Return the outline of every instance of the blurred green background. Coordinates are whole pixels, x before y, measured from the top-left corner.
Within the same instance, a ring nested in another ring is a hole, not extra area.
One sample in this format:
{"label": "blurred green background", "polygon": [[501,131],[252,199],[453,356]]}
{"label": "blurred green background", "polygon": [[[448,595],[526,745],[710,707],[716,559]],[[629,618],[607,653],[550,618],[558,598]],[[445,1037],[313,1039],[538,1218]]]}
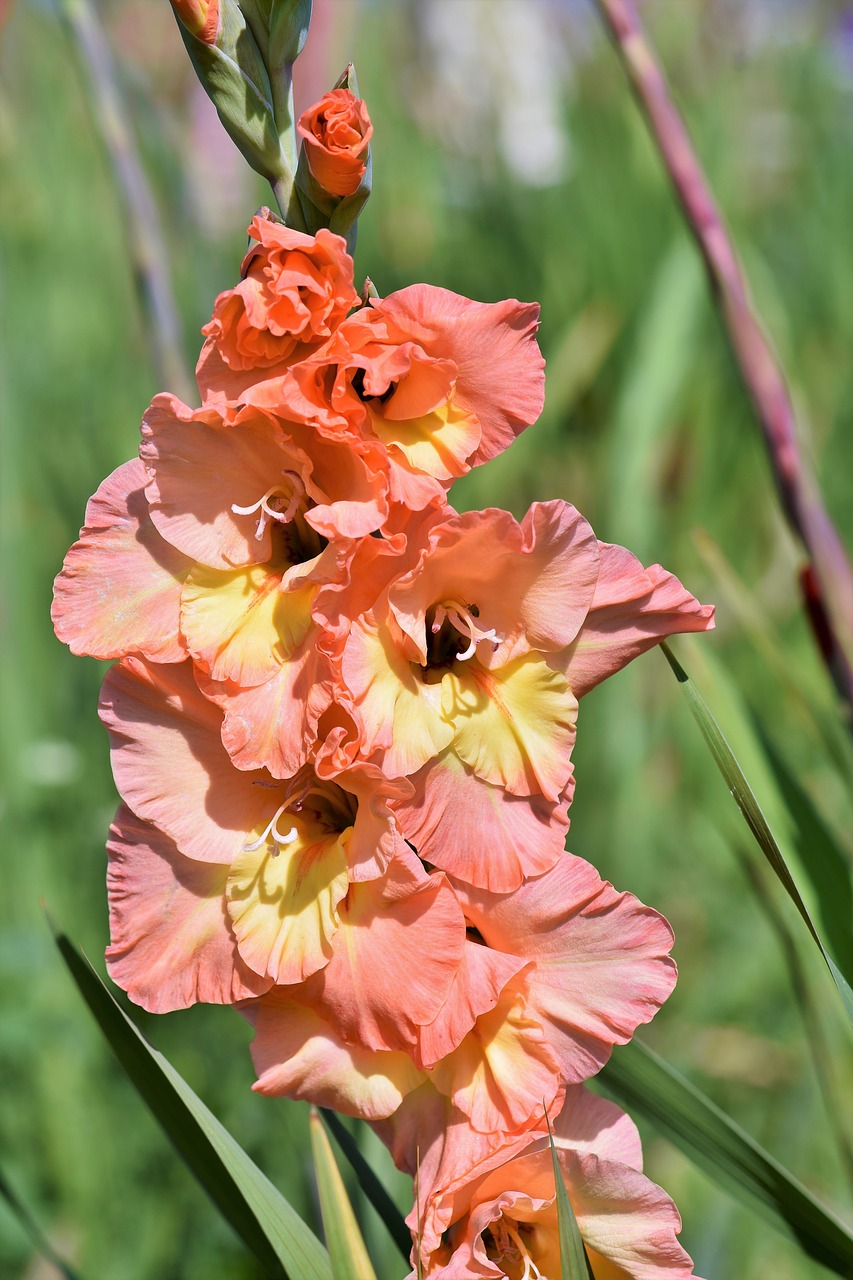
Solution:
{"label": "blurred green background", "polygon": [[[457,506],[504,505],[520,515],[532,499],[570,498],[599,533],[676,572],[699,598],[719,604],[716,634],[674,646],[725,724],[808,893],[814,867],[796,851],[786,799],[758,747],[756,721],[851,855],[851,754],[798,603],[796,549],[782,524],[764,452],[696,258],[617,63],[590,7],[552,0],[317,0],[315,25],[298,71],[301,106],[321,95],[352,55],[374,122],[374,193],[362,221],[356,264],[384,293],[420,279],[480,299],[540,299],[549,393],[543,418],[503,457],[457,486]],[[259,1272],[179,1162],[112,1058],[64,970],[43,920],[41,901],[97,964],[107,939],[103,844],[115,797],[96,709],[100,664],[72,657],[53,637],[49,617],[51,582],[102,476],[136,451],[140,414],[156,391],[115,186],[86,92],[88,79],[57,10],[44,0],[0,4],[0,380],[3,597],[0,709],[5,845],[0,961],[0,1166],[84,1278],[255,1277]],[[851,1185],[838,1134],[849,1133],[853,1062],[832,986],[809,948],[797,948],[835,1066],[839,1098],[826,1108],[768,900],[798,939],[800,922],[766,879],[662,656],[654,651],[590,696],[581,709],[570,848],[668,915],[676,930],[680,986],[645,1038],[692,1077],[816,1192],[850,1219]],[[853,546],[853,164],[853,10],[815,0],[659,0],[645,10],[796,395],[804,438],[843,536]],[[144,163],[157,196],[191,369],[217,291],[234,284],[252,210],[271,199],[231,146],[194,81],[166,0],[111,1],[100,8]],[[230,1009],[202,1008],[138,1022],[303,1214],[316,1222],[304,1106],[253,1096],[248,1027]],[[648,1172],[677,1199],[699,1276],[799,1279],[823,1274],[645,1128]],[[0,1276],[51,1277],[0,1200]],[[368,1208],[364,1223],[381,1280],[405,1273]],[[364,1143],[406,1210],[409,1189],[369,1134]],[[835,903],[851,920],[849,863],[835,867]],[[756,892],[744,855],[765,887]]]}

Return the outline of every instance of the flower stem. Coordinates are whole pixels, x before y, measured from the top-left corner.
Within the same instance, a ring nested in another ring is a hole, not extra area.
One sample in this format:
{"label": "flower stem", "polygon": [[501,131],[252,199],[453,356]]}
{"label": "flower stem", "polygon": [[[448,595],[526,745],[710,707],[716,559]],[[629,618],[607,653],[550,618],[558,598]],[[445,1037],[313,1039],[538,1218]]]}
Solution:
{"label": "flower stem", "polygon": [[752,405],[764,436],[782,508],[808,559],[801,580],[803,600],[819,649],[844,705],[848,726],[853,730],[853,570],[844,547],[823,502],[813,471],[799,447],[795,412],[783,371],[757,316],[738,259],[682,119],[670,95],[665,76],[646,35],[633,0],[596,0],[704,261],[719,310]]}

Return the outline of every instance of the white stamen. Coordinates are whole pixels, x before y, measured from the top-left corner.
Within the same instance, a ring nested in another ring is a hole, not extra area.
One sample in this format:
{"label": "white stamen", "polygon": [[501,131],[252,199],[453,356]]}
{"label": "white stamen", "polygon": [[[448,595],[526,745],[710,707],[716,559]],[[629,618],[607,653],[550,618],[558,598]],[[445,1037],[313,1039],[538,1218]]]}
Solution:
{"label": "white stamen", "polygon": [[243,846],[243,852],[253,852],[262,847],[271,835],[273,842],[273,856],[278,856],[282,847],[292,844],[298,839],[298,829],[293,825],[285,835],[280,832],[277,823],[282,814],[289,808],[290,800],[286,799],[277,810],[259,838],[252,842],[246,842]]}
{"label": "white stamen", "polygon": [[531,1256],[517,1228],[517,1224],[504,1217],[491,1229],[500,1255],[494,1260],[500,1263],[505,1259],[515,1264],[522,1262],[525,1268],[519,1280],[545,1280],[535,1261]]}
{"label": "white stamen", "polygon": [[504,637],[498,634],[495,629],[483,630],[477,626],[470,609],[454,602],[444,606],[437,606],[431,631],[437,632],[446,617],[460,634],[468,634],[469,644],[465,650],[455,655],[457,661],[466,661],[475,655],[480,641],[490,641],[496,650]]}
{"label": "white stamen", "polygon": [[283,510],[272,503],[280,504],[286,500],[282,491],[283,486],[279,484],[271,486],[256,502],[247,506],[231,505],[232,513],[240,515],[251,515],[260,510],[260,515],[255,534],[255,540],[261,540],[268,520],[271,519],[281,523],[287,523],[292,519],[305,495],[305,489],[299,476],[294,472],[286,470],[281,473],[291,480],[291,495]]}

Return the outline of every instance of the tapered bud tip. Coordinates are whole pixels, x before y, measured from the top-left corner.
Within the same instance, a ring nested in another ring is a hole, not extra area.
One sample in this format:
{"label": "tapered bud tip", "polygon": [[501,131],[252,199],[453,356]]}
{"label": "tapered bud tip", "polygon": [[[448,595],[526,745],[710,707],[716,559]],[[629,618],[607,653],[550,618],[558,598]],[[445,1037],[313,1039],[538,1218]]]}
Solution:
{"label": "tapered bud tip", "polygon": [[358,188],[366,169],[368,149],[373,130],[365,102],[348,89],[338,88],[327,93],[313,106],[303,113],[298,122],[298,131],[303,140],[305,154],[311,174],[321,187],[330,194],[341,197],[352,195]]}
{"label": "tapered bud tip", "polygon": [[171,0],[172,6],[180,21],[190,33],[204,43],[210,45],[214,45],[219,28],[220,8],[219,0]]}

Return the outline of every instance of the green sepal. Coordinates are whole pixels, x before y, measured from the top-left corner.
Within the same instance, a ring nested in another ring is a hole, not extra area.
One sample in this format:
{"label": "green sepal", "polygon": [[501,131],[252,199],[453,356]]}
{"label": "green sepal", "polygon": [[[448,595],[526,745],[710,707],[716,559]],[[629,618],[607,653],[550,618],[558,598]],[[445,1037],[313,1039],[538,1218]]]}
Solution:
{"label": "green sepal", "polygon": [[236,0],[221,0],[219,27],[214,44],[208,45],[190,32],[176,15],[179,31],[200,82],[213,103],[224,127],[252,168],[273,184],[287,174],[288,166],[281,147],[273,102],[273,91],[261,51],[242,11]]}

